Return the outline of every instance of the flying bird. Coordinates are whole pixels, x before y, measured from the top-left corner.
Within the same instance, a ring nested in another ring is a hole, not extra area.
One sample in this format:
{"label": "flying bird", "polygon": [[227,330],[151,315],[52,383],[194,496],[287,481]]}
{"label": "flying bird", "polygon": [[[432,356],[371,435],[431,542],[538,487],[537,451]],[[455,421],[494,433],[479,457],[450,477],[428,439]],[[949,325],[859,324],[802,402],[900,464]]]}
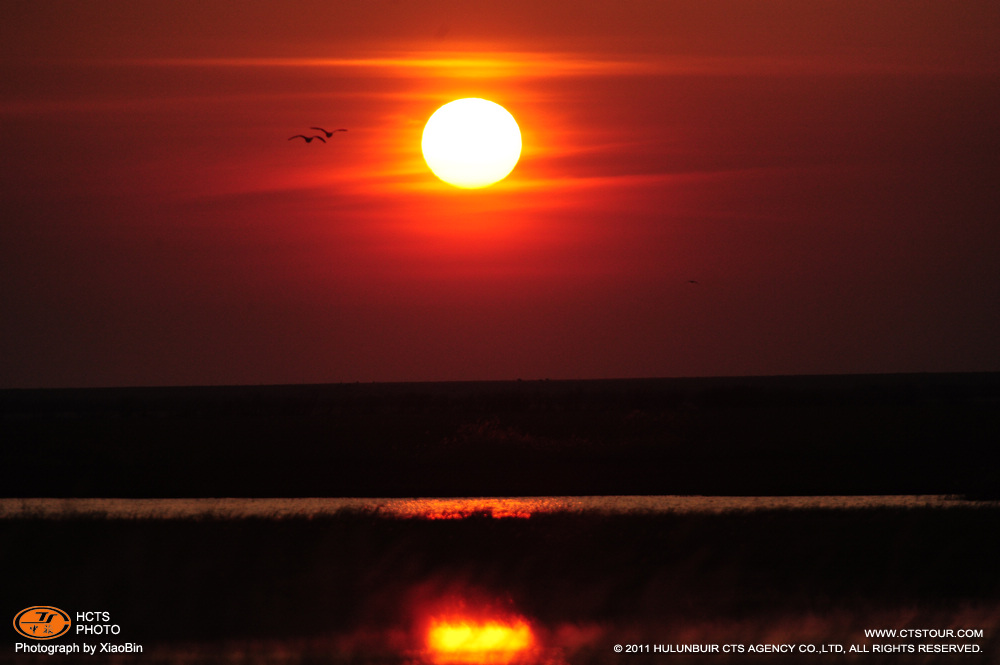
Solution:
{"label": "flying bird", "polygon": [[300,138],[304,139],[306,143],[310,143],[314,139],[318,139],[322,142],[326,143],[325,139],[321,136],[317,135],[314,136],[296,135],[287,139],[290,141],[296,138]]}
{"label": "flying bird", "polygon": [[332,131],[328,131],[323,128],[319,127],[309,127],[315,130],[324,132],[327,138],[331,138],[335,132],[345,132],[349,130],[341,128],[340,129],[336,129]]}

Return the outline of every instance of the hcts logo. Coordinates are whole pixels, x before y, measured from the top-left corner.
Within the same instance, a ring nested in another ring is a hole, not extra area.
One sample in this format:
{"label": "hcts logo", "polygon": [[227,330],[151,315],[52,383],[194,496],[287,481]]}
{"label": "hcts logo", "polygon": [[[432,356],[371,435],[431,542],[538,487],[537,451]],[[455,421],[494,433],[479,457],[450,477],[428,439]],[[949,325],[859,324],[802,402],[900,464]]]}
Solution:
{"label": "hcts logo", "polygon": [[54,639],[68,632],[72,622],[68,614],[57,608],[49,606],[32,606],[21,611],[15,616],[13,624],[19,634],[29,639],[40,640]]}

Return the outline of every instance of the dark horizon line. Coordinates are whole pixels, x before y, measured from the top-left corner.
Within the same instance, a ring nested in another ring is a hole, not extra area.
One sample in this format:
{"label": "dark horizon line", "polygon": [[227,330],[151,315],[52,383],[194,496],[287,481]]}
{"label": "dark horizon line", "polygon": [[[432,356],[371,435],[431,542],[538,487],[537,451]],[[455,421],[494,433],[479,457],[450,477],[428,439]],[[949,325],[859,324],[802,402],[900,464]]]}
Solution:
{"label": "dark horizon line", "polygon": [[228,383],[83,385],[19,387],[0,387],[0,397],[15,393],[128,391],[223,390],[227,389],[246,390],[371,387],[399,388],[440,386],[445,387],[519,385],[567,385],[574,384],[598,385],[649,383],[722,384],[728,382],[746,382],[758,384],[784,382],[842,381],[846,382],[862,380],[887,381],[910,379],[936,380],[967,378],[992,378],[1000,383],[1000,370],[972,370],[964,371],[860,372],[848,373],[768,374],[698,375],[614,377],[595,378],[467,379],[379,381],[348,381],[281,383]]}

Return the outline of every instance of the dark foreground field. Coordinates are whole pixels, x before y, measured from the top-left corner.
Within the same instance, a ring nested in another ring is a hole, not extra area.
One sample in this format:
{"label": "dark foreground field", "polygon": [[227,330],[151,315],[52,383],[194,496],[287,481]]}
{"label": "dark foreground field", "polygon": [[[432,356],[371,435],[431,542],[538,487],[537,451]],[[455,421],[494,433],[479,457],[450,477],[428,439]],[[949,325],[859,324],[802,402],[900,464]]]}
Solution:
{"label": "dark foreground field", "polygon": [[0,494],[10,497],[138,497],[483,496],[665,494],[750,495],[937,494],[1000,495],[995,450],[1000,430],[1000,374],[954,374],[409,384],[354,384],[301,386],[0,391]]}
{"label": "dark foreground field", "polygon": [[[123,632],[112,641],[142,643],[144,654],[86,662],[385,663],[429,662],[423,648],[422,623],[434,612],[516,613],[530,620],[540,640],[532,662],[559,663],[907,663],[995,663],[1000,655],[1000,510],[959,507],[944,509],[781,510],[717,515],[558,513],[529,518],[437,520],[386,518],[360,512],[319,519],[167,520],[8,519],[1,522],[0,564],[6,572],[2,601],[9,614],[42,602],[73,611],[105,610]],[[614,644],[783,644],[950,644],[978,645],[979,652],[958,654],[768,655],[615,654]],[[982,637],[963,639],[872,639],[862,631],[870,629],[982,629]],[[7,646],[0,650],[0,662],[65,662],[72,657],[15,656]]]}
{"label": "dark foreground field", "polygon": [[[81,657],[86,662],[189,663],[365,663],[451,665],[429,656],[423,641],[427,618],[442,612],[523,616],[535,628],[539,647],[524,661],[537,664],[637,663],[996,663],[1000,654],[1000,509],[959,501],[951,508],[752,511],[734,514],[623,514],[564,512],[521,518],[409,519],[359,512],[309,519],[56,519],[22,515],[0,519],[0,597],[9,616],[43,603],[75,612],[106,612],[122,633],[88,641],[142,644],[142,655]],[[941,494],[997,499],[1000,374],[884,376],[74,390],[0,392],[0,494],[9,497],[353,497],[726,494],[731,495]],[[865,654],[737,654],[615,653],[613,645],[713,644],[865,647]],[[973,638],[865,638],[865,629],[974,630]],[[16,634],[11,626],[0,662],[69,662],[75,657],[15,654]],[[923,653],[920,646],[975,648],[967,653]],[[915,648],[913,654],[876,654],[878,646]]]}

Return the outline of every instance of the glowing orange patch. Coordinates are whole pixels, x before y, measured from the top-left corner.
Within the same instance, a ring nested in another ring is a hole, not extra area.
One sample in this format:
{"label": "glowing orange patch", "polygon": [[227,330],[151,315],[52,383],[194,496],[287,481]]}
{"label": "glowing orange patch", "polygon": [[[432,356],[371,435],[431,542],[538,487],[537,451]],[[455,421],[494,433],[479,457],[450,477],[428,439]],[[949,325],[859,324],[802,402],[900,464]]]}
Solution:
{"label": "glowing orange patch", "polygon": [[476,517],[498,519],[529,519],[534,512],[547,510],[552,499],[480,498],[452,498],[450,499],[425,499],[402,501],[392,506],[386,506],[383,512],[392,513],[403,517],[433,520],[463,519]]}
{"label": "glowing orange patch", "polygon": [[534,646],[535,640],[530,626],[522,620],[506,621],[489,621],[479,622],[460,619],[436,620],[431,623],[427,636],[427,646],[433,661],[439,665],[463,663],[498,665],[509,663]]}

